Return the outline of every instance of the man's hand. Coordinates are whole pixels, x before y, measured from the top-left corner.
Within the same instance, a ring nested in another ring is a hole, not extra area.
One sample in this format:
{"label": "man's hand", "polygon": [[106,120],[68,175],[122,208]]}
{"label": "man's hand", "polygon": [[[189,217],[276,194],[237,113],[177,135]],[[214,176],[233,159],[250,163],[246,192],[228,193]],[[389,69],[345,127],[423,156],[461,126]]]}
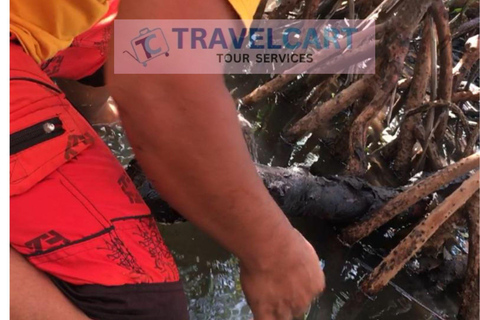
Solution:
{"label": "man's hand", "polygon": [[325,286],[324,274],[320,267],[319,260],[312,246],[303,237],[300,233],[294,232],[292,239],[288,239],[283,247],[274,250],[278,250],[279,254],[273,255],[271,261],[263,261],[262,266],[252,266],[247,262],[241,262],[241,283],[250,307],[254,315],[254,320],[291,320],[304,314],[313,299],[322,292]]}

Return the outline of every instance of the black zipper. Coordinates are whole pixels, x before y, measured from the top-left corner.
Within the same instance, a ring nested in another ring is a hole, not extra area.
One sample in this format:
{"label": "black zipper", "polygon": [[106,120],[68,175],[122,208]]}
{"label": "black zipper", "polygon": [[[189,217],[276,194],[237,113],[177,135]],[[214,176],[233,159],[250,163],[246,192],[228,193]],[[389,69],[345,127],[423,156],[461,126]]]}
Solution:
{"label": "black zipper", "polygon": [[10,156],[24,150],[37,144],[47,141],[60,135],[65,132],[62,122],[58,117],[56,117],[41,122],[21,130],[10,135]]}

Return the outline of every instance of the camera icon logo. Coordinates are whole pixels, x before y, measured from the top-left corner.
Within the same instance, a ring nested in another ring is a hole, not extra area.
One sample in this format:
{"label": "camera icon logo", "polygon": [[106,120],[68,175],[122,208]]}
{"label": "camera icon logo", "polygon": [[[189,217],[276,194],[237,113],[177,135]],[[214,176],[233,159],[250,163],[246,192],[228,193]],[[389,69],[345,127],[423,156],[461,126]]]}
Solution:
{"label": "camera icon logo", "polygon": [[139,35],[131,40],[131,46],[133,50],[134,54],[133,54],[126,50],[122,53],[127,53],[134,59],[145,67],[147,66],[147,62],[159,56],[164,55],[167,57],[169,56],[169,47],[163,32],[161,28],[156,28],[152,30],[148,28],[144,28],[139,31]]}

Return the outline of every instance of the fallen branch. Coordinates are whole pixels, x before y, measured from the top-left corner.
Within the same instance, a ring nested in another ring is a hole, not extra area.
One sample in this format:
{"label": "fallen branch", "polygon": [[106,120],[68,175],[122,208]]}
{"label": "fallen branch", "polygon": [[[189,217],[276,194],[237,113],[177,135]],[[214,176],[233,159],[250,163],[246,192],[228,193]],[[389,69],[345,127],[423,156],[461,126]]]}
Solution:
{"label": "fallen branch", "polygon": [[474,169],[479,167],[480,154],[474,154],[455,163],[447,167],[416,183],[400,194],[386,203],[385,205],[375,212],[367,219],[349,227],[345,228],[342,232],[342,239],[347,243],[352,244],[362,239],[387,222],[417,202],[424,197],[438,189],[452,180]]}
{"label": "fallen branch", "polygon": [[469,245],[467,269],[462,292],[458,319],[463,320],[477,320],[479,313],[479,281],[480,245],[479,241],[480,233],[479,210],[479,192],[477,191],[470,199],[465,207],[465,212],[467,216],[469,235]]}
{"label": "fallen branch", "polygon": [[418,225],[410,232],[406,238],[402,240],[398,246],[392,250],[388,256],[377,266],[371,274],[364,279],[361,285],[362,291],[369,295],[373,295],[379,292],[398,272],[405,264],[410,259],[447,219],[469,200],[472,195],[477,191],[480,180],[480,172],[477,171],[468,179],[454,192],[448,197],[435,209],[431,213],[423,222]]}

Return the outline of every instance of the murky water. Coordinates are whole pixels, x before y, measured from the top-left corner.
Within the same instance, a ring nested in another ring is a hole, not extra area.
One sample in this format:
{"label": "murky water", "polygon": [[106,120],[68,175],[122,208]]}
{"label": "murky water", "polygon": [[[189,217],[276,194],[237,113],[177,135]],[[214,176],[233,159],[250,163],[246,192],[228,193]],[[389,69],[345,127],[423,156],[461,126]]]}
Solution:
{"label": "murky water", "polygon": [[168,246],[171,250],[177,262],[187,295],[190,301],[189,310],[191,319],[251,319],[251,314],[240,287],[237,259],[219,246],[207,236],[189,223],[179,223],[174,225],[161,225],[160,230]]}
{"label": "murky water", "polygon": [[[375,299],[371,299],[357,292],[357,282],[380,260],[372,249],[359,246],[349,249],[343,246],[337,239],[330,225],[314,219],[301,218],[291,221],[315,247],[319,256],[325,263],[324,269],[327,281],[327,289],[323,295],[314,302],[306,319],[313,320],[333,319],[346,320],[378,319],[382,320],[405,319],[453,319],[456,309],[454,301],[444,294],[433,295],[428,292],[419,278],[403,272]],[[164,238],[176,258],[190,303],[190,319],[251,319],[251,315],[240,288],[238,266],[234,257],[189,223],[181,223],[176,225],[160,226]]]}

